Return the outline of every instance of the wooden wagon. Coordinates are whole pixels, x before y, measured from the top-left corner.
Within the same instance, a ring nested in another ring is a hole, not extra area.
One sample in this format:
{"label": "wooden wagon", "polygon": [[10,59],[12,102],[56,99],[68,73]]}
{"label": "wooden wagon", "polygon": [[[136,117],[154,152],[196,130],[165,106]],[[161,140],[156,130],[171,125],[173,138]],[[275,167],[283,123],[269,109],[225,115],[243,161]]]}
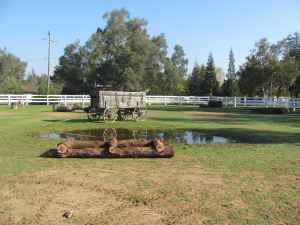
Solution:
{"label": "wooden wagon", "polygon": [[112,121],[121,120],[119,121],[126,120],[138,120],[144,118],[146,111],[145,92],[134,92],[112,91],[97,91],[91,98],[91,105],[88,111],[88,120],[97,120]]}

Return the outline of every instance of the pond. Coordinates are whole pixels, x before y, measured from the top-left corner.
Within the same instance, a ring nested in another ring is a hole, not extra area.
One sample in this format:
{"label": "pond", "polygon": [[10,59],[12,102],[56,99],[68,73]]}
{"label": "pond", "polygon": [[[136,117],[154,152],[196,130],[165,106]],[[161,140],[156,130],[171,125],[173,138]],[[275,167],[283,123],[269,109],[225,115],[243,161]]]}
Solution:
{"label": "pond", "polygon": [[174,129],[170,130],[148,129],[117,129],[110,128],[106,129],[79,130],[75,131],[62,133],[58,132],[45,133],[40,135],[41,138],[49,139],[59,139],[74,138],[77,140],[110,140],[113,136],[120,140],[131,139],[141,139],[145,138],[149,139],[162,138],[167,140],[172,143],[178,143],[191,145],[198,144],[218,144],[233,143],[237,142],[234,139],[217,136],[205,133],[200,130],[192,129]]}

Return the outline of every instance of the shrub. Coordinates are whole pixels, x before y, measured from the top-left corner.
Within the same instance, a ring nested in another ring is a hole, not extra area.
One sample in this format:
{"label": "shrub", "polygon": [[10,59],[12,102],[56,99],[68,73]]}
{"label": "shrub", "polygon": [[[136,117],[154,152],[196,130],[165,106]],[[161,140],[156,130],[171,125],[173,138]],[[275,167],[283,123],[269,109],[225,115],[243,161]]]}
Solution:
{"label": "shrub", "polygon": [[72,112],[72,106],[67,105],[69,106],[67,106],[55,104],[52,108],[53,108],[53,112]]}
{"label": "shrub", "polygon": [[222,108],[223,106],[223,102],[222,101],[214,100],[209,100],[208,105],[208,107],[218,108]]}
{"label": "shrub", "polygon": [[286,108],[275,108],[271,107],[273,108],[255,108],[251,110],[252,112],[262,114],[284,114],[289,112],[290,111]]}

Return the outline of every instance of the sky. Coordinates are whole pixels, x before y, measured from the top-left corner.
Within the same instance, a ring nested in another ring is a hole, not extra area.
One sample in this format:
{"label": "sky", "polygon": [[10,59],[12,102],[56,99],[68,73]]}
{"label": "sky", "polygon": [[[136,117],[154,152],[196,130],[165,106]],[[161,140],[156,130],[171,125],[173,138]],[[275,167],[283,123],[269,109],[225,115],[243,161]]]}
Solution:
{"label": "sky", "polygon": [[217,66],[227,70],[229,52],[232,47],[234,52],[237,66],[243,64],[246,57],[259,39],[266,37],[272,44],[286,37],[289,33],[300,32],[300,0],[294,0],[217,0],[153,0],[149,1],[133,0],[47,0],[28,0],[24,1],[16,0],[0,0],[0,48],[5,48],[28,63],[27,72],[33,69],[38,73],[47,73],[47,33],[50,29],[54,42],[52,49],[51,66],[52,70],[58,62],[58,58],[62,55],[65,46],[77,40],[83,44],[98,27],[103,27],[105,23],[102,17],[104,13],[115,9],[126,8],[130,13],[131,17],[145,18],[148,22],[148,30],[152,36],[164,33],[167,39],[170,54],[175,44],[179,44],[183,46],[189,61],[189,72],[197,61],[198,64],[206,63],[210,51],[213,55]]}

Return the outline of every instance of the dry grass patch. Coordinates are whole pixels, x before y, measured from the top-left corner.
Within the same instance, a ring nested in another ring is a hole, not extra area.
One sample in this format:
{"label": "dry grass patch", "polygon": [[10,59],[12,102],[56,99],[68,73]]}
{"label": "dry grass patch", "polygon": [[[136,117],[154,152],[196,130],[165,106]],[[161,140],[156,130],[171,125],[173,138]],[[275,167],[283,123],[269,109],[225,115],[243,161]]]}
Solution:
{"label": "dry grass patch", "polygon": [[15,112],[0,112],[0,117],[13,116],[17,115],[17,113]]}
{"label": "dry grass patch", "polygon": [[60,118],[65,119],[74,118],[78,118],[84,115],[87,115],[81,112],[44,112],[40,114],[42,115],[41,116],[45,117]]}
{"label": "dry grass patch", "polygon": [[[74,224],[204,224],[208,215],[217,211],[220,219],[224,224],[229,224],[225,215],[226,210],[221,204],[229,190],[221,178],[214,174],[206,173],[198,166],[192,166],[186,170],[172,169],[172,161],[164,161],[159,169],[155,170],[144,169],[136,170],[132,167],[118,168],[111,170],[103,169],[82,169],[78,171],[71,169],[66,169],[28,174],[15,177],[5,178],[0,194],[0,224],[63,224],[67,222]],[[73,210],[73,218],[65,219],[62,215],[67,210]],[[243,200],[236,198],[237,203]],[[235,206],[240,208],[240,203]]]}
{"label": "dry grass patch", "polygon": [[189,116],[199,118],[199,117],[207,119],[218,120],[230,119],[228,117],[233,115],[232,113],[220,112],[186,112],[185,114]]}

